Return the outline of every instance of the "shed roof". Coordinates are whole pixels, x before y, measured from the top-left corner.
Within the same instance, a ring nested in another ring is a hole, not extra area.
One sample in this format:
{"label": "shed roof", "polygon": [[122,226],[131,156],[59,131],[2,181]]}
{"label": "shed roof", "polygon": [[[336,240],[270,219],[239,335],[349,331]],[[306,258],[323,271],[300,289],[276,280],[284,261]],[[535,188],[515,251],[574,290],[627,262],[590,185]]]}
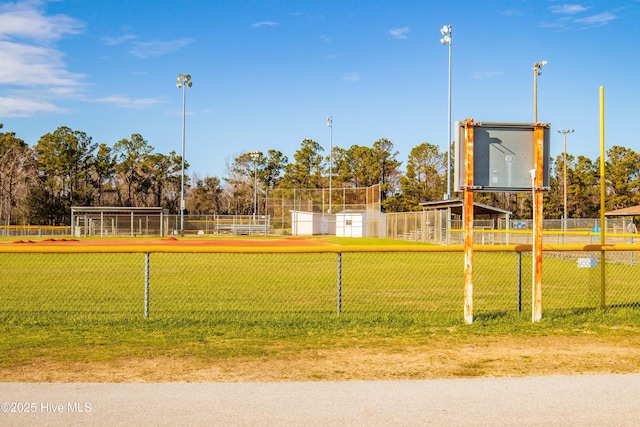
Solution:
{"label": "shed roof", "polygon": [[636,205],[638,206],[634,206],[615,210],[611,211],[605,212],[605,216],[640,216],[640,205]]}

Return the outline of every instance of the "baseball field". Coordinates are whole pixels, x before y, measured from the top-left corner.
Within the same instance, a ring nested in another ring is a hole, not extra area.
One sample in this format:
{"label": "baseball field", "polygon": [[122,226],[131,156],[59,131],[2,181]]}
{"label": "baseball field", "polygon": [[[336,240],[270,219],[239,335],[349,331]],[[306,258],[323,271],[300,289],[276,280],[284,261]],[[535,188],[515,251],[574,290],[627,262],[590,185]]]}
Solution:
{"label": "baseball field", "polygon": [[108,239],[14,239],[0,242],[0,268],[2,276],[0,319],[0,381],[62,381],[133,382],[160,381],[260,381],[441,378],[549,374],[640,372],[640,313],[636,291],[638,267],[633,265],[611,265],[610,301],[605,308],[597,307],[596,271],[575,268],[575,259],[554,255],[545,260],[549,309],[540,323],[531,323],[525,267],[522,311],[516,310],[514,252],[478,254],[476,261],[476,317],[473,325],[462,324],[462,254],[458,250],[432,251],[421,244],[375,239],[299,238],[172,238],[166,239],[116,238]]}

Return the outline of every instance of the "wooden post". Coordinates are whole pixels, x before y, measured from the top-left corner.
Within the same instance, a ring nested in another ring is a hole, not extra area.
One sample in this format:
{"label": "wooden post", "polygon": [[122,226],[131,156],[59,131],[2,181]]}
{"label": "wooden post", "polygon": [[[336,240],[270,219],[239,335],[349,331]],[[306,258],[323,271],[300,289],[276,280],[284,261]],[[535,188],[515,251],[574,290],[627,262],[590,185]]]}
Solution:
{"label": "wooden post", "polygon": [[544,127],[537,123],[534,123],[534,163],[533,194],[533,242],[532,257],[533,261],[532,274],[532,322],[539,322],[542,317],[542,235],[543,213],[543,196],[544,174]]}
{"label": "wooden post", "polygon": [[464,187],[463,191],[464,199],[463,219],[464,237],[464,318],[466,324],[473,324],[473,219],[474,197],[473,189],[474,181],[474,125],[471,119],[467,119],[465,126],[465,166]]}

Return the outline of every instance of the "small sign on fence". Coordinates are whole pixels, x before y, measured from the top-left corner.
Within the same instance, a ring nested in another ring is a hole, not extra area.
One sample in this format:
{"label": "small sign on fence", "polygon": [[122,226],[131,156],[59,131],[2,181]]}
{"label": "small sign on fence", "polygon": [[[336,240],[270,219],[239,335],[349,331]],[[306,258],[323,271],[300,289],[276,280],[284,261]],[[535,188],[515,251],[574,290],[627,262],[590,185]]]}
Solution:
{"label": "small sign on fence", "polygon": [[597,266],[598,264],[598,259],[596,258],[578,258],[578,268],[592,268]]}

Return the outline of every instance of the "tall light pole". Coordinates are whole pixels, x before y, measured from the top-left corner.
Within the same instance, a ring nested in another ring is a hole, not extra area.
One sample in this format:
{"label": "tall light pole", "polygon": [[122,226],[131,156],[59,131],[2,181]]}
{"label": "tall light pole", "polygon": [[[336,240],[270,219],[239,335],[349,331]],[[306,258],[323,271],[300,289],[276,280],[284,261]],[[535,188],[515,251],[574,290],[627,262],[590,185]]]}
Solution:
{"label": "tall light pole", "polygon": [[568,200],[567,191],[567,150],[566,139],[568,133],[572,133],[575,131],[572,129],[568,130],[562,130],[556,132],[563,134],[564,143],[563,158],[563,164],[564,168],[563,175],[563,202],[564,210],[563,221],[563,225],[564,231],[566,231],[567,211]]}
{"label": "tall light pole", "polygon": [[252,151],[248,153],[253,161],[254,171],[254,188],[253,211],[253,220],[255,224],[257,212],[257,186],[258,182],[257,173],[257,162],[262,154],[260,151]]}
{"label": "tall light pole", "polygon": [[451,75],[452,53],[452,25],[445,25],[440,30],[443,38],[440,40],[442,44],[448,45],[448,118],[447,122],[448,130],[448,138],[447,169],[447,188],[444,197],[445,200],[449,200],[451,196],[451,144],[452,140],[451,135]]}
{"label": "tall light pole", "polygon": [[182,117],[182,144],[181,167],[181,188],[180,211],[180,232],[181,236],[184,236],[184,222],[185,200],[185,128],[186,106],[186,87],[192,88],[191,75],[189,74],[178,74],[177,81],[177,87],[182,89],[183,94]]}
{"label": "tall light pole", "polygon": [[330,162],[329,181],[330,179],[329,185],[330,183],[329,190],[329,204],[328,213],[332,213],[332,150],[332,116],[328,116],[327,119],[327,126],[329,127],[330,131]]}
{"label": "tall light pole", "polygon": [[538,122],[537,119],[537,77],[542,74],[540,70],[540,68],[547,64],[547,61],[542,61],[534,64],[533,68],[534,74],[534,119],[533,121],[534,125]]}

